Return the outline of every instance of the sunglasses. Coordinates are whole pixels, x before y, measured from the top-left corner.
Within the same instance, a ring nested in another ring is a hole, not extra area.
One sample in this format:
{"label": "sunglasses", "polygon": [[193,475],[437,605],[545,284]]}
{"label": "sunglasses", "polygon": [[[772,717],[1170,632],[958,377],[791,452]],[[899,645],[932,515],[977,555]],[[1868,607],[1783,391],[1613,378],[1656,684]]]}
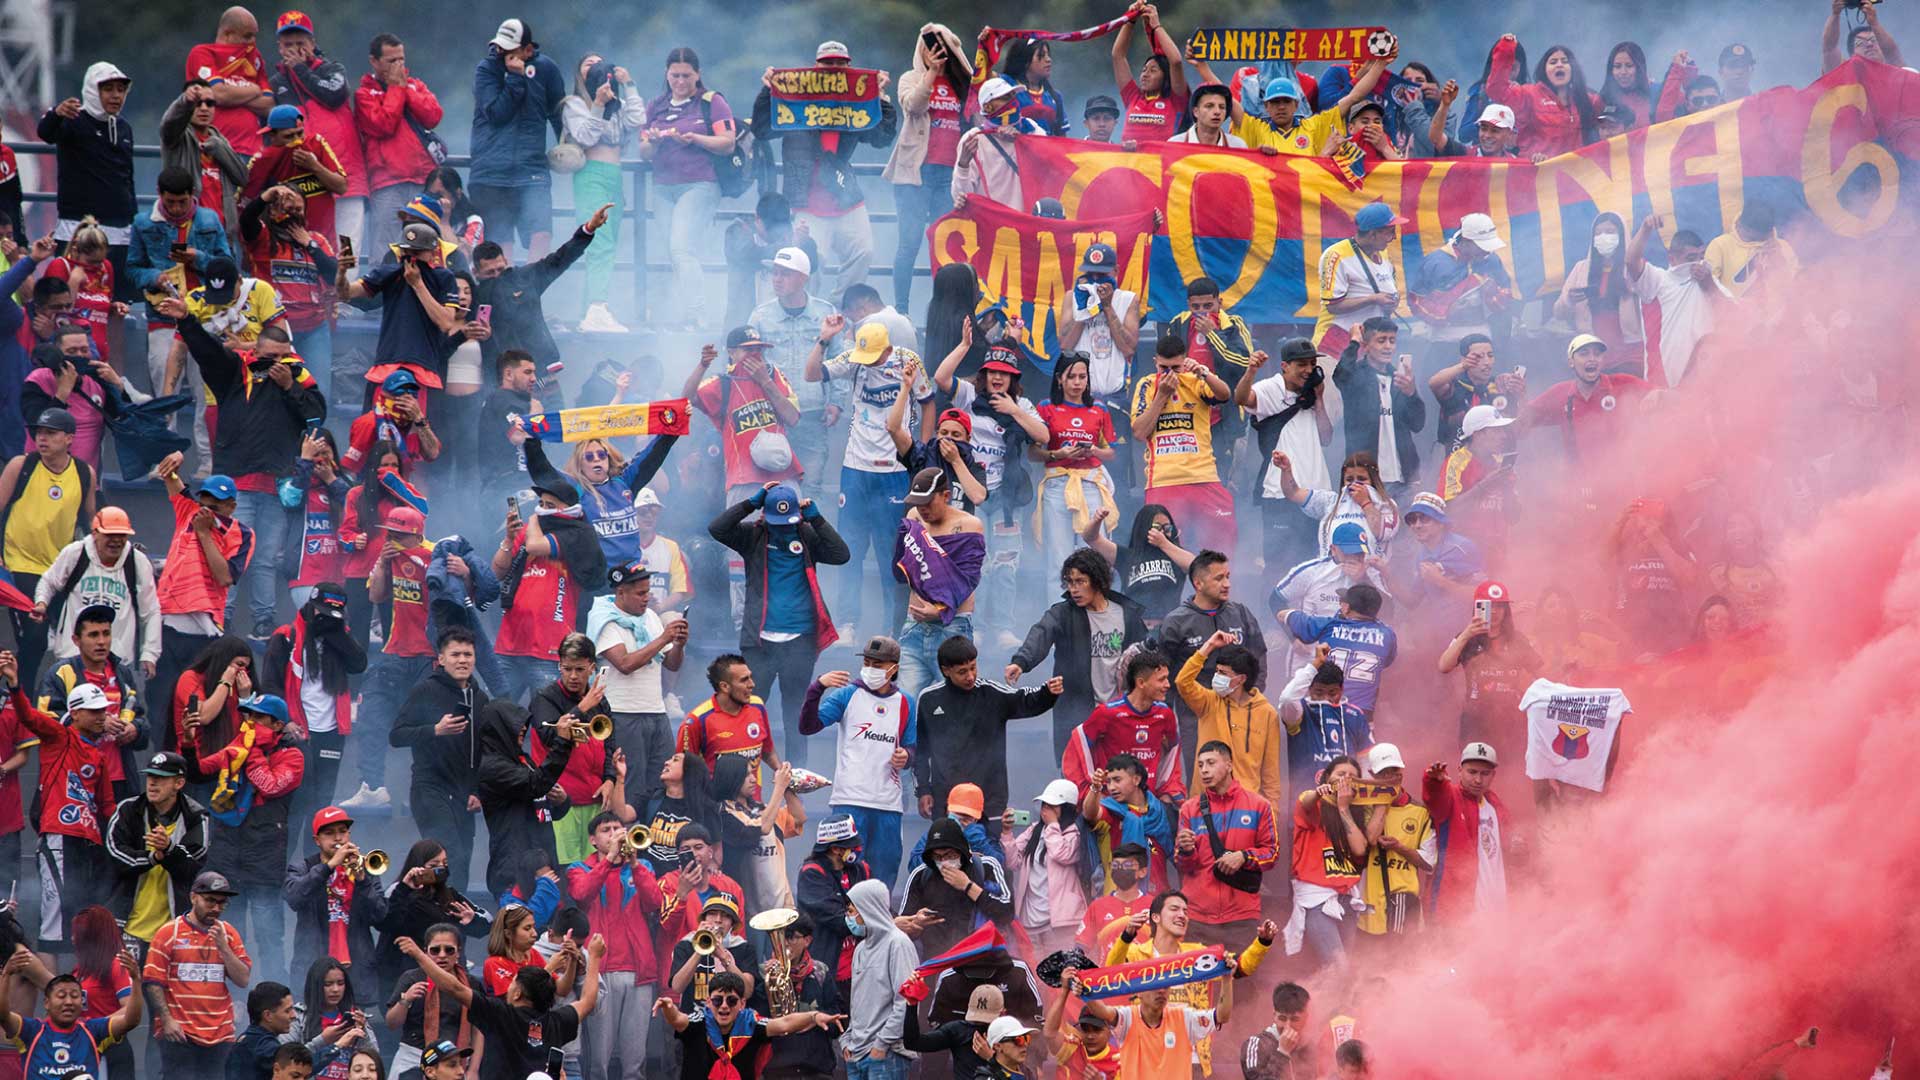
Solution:
{"label": "sunglasses", "polygon": [[437,956],[446,955],[457,955],[459,951],[457,947],[453,946],[441,946],[437,947],[429,947],[427,951],[429,955]]}
{"label": "sunglasses", "polygon": [[709,999],[712,1004],[719,1007],[730,1007],[738,1005],[743,999],[738,995],[731,993],[712,994]]}
{"label": "sunglasses", "polygon": [[606,451],[588,451],[582,454],[583,461],[591,462],[608,460],[610,456]]}

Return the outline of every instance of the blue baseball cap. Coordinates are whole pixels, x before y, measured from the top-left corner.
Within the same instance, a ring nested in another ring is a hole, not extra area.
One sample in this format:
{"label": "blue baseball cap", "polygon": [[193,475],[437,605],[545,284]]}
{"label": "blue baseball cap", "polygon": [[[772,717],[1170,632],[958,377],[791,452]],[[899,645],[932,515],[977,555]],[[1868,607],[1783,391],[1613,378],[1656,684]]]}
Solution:
{"label": "blue baseball cap", "polygon": [[802,518],[800,498],[796,490],[789,485],[781,484],[769,490],[764,503],[763,514],[767,523],[778,525],[793,525],[799,523]]}
{"label": "blue baseball cap", "polygon": [[1365,554],[1368,549],[1365,532],[1357,523],[1347,522],[1338,526],[1333,530],[1330,543],[1333,548],[1348,554]]}
{"label": "blue baseball cap", "polygon": [[1267,101],[1283,98],[1291,99],[1297,102],[1303,100],[1303,95],[1297,82],[1290,78],[1280,76],[1269,80],[1264,89],[1262,100]]}
{"label": "blue baseball cap", "polygon": [[1355,227],[1358,232],[1365,232],[1392,226],[1406,225],[1406,219],[1398,216],[1384,202],[1373,202],[1361,208],[1355,215]]}
{"label": "blue baseball cap", "polygon": [[268,716],[283,724],[290,720],[289,710],[284,700],[280,696],[265,694],[256,694],[238,703],[239,712],[249,712]]}
{"label": "blue baseball cap", "polygon": [[387,375],[381,384],[381,388],[387,393],[416,392],[420,386],[418,379],[411,371],[405,368],[399,368]]}
{"label": "blue baseball cap", "polygon": [[293,105],[283,104],[274,106],[268,114],[265,127],[259,130],[263,132],[273,130],[287,130],[300,126],[304,118],[300,108]]}
{"label": "blue baseball cap", "polygon": [[199,490],[200,494],[210,496],[217,500],[229,500],[237,498],[237,486],[232,478],[224,474],[213,474],[203,481]]}

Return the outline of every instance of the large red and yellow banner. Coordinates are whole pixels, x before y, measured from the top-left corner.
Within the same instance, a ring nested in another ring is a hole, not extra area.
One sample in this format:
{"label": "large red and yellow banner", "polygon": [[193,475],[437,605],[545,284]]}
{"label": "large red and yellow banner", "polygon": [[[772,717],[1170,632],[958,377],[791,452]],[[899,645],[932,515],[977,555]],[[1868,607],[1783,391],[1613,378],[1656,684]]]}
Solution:
{"label": "large red and yellow banner", "polygon": [[[1025,204],[1057,196],[1072,221],[1046,222],[976,199],[931,230],[934,265],[969,260],[979,271],[991,299],[1012,310],[1031,311],[1029,343],[1050,364],[1051,326],[1070,314],[1072,270],[1088,243],[1114,243],[1123,269],[1123,288],[1146,278],[1149,317],[1183,309],[1186,281],[1205,275],[1220,284],[1226,304],[1252,323],[1310,322],[1319,310],[1317,263],[1326,246],[1353,235],[1353,214],[1368,202],[1384,201],[1410,222],[1389,252],[1406,293],[1409,269],[1444,243],[1466,213],[1490,213],[1509,245],[1499,254],[1524,296],[1557,290],[1570,266],[1585,256],[1596,215],[1612,211],[1632,225],[1653,212],[1662,216],[1661,240],[1684,228],[1709,239],[1732,228],[1748,199],[1766,199],[1798,236],[1861,237],[1877,229],[1917,187],[1904,186],[1904,166],[1920,158],[1920,74],[1855,59],[1805,88],[1776,88],[1709,111],[1656,124],[1537,164],[1465,158],[1377,164],[1353,191],[1327,160],[1165,143],[1147,143],[1134,150],[1067,139],[1023,138],[1016,143]],[[1156,210],[1164,215],[1148,244],[1114,224]]]}

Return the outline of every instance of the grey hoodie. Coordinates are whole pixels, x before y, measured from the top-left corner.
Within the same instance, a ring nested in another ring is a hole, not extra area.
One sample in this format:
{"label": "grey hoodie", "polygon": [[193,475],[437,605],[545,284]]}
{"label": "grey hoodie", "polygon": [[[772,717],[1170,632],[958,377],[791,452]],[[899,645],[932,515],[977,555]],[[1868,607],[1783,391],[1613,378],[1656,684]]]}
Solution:
{"label": "grey hoodie", "polygon": [[858,941],[853,956],[848,1027],[842,1039],[842,1051],[852,1059],[863,1058],[876,1046],[902,1054],[905,1010],[910,1007],[898,990],[913,974],[919,960],[914,942],[894,925],[886,884],[870,879],[855,884],[849,891],[849,897],[867,927],[867,935]]}

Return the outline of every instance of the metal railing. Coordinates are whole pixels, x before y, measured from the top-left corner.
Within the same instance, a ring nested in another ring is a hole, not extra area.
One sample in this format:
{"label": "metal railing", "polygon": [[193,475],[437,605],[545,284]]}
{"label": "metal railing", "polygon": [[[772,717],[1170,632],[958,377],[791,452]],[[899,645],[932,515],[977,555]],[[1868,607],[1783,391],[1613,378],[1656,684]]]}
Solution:
{"label": "metal railing", "polygon": [[[650,251],[650,224],[656,220],[648,194],[651,164],[638,159],[624,159],[619,166],[632,185],[620,218],[626,241],[614,264],[615,275],[631,275],[633,309],[636,315],[648,314],[647,276],[672,272],[664,244]],[[874,257],[868,277],[890,281],[898,215],[892,205],[892,185],[875,183],[862,186],[867,196],[884,195],[888,209],[869,211],[869,219],[875,226],[886,226],[886,243],[876,228],[873,245]],[[753,218],[757,187],[745,195],[723,200],[715,216],[715,237],[732,221]],[[557,233],[571,232],[576,210],[570,203],[564,206],[555,203],[552,213]],[[53,158],[55,146],[29,142],[12,146],[16,154]],[[702,260],[702,268],[709,278],[720,279],[716,295],[724,290],[727,267],[724,261]],[[25,191],[23,199],[27,205],[53,205],[58,197],[54,191]],[[136,145],[133,151],[136,161],[158,161],[162,155],[158,145]],[[883,169],[882,163],[871,162],[854,164],[855,175],[877,180]],[[465,171],[472,163],[469,155],[451,155],[445,163]],[[135,194],[138,207],[145,213],[156,201],[155,194]],[[930,277],[930,270],[923,264],[915,269],[916,278]],[[151,191],[152,177],[142,176],[136,182]],[[568,187],[562,176],[556,176],[555,193]]]}

